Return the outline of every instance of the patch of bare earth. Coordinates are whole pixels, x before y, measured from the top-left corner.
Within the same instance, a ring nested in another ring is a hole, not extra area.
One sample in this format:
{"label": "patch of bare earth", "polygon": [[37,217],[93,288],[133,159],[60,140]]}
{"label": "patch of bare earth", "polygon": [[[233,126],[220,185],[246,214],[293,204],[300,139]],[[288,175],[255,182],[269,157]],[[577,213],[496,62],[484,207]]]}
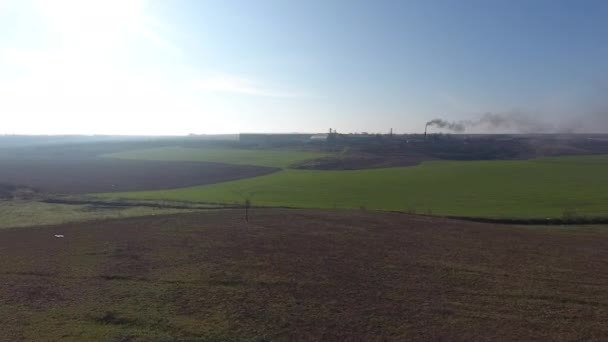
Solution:
{"label": "patch of bare earth", "polygon": [[[608,235],[604,228],[522,228],[428,218],[399,214],[358,211],[330,211],[255,209],[248,224],[240,211],[235,210],[71,224],[53,227],[0,231],[0,316],[10,313],[10,320],[0,320],[0,328],[6,340],[44,336],[50,339],[96,338],[142,340],[170,338],[197,339],[314,340],[608,340]],[[54,234],[64,234],[66,238],[53,238]]]}
{"label": "patch of bare earth", "polygon": [[63,159],[0,159],[0,184],[7,186],[24,186],[45,192],[75,194],[102,192],[120,192],[167,189],[209,184],[263,175],[277,171],[279,169],[267,167],[243,165],[235,165],[207,162],[163,161],[125,160],[102,158]]}

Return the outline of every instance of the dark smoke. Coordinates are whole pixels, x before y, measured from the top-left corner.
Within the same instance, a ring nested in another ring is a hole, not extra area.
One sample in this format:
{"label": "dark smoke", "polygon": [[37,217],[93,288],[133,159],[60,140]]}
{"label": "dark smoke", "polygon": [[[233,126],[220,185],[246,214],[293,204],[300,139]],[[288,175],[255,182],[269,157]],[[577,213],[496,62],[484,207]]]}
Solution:
{"label": "dark smoke", "polygon": [[521,133],[525,134],[538,133],[581,134],[608,134],[608,78],[608,73],[599,73],[589,86],[583,86],[588,92],[579,94],[578,98],[567,96],[565,101],[559,96],[549,97],[547,101],[540,101],[538,105],[528,110],[520,110],[516,109],[496,112],[476,113],[464,120],[458,120],[452,122],[437,118],[426,123],[425,134],[430,126],[457,132],[472,131],[476,133]]}
{"label": "dark smoke", "polygon": [[435,126],[435,127],[448,129],[455,132],[461,132],[465,131],[465,123],[463,122],[451,122],[440,119],[434,119],[428,122],[427,121],[425,128],[425,133],[428,126]]}
{"label": "dark smoke", "polygon": [[442,128],[450,130],[454,132],[463,132],[468,129],[473,128],[484,128],[490,130],[504,129],[521,133],[544,133],[557,131],[553,124],[545,122],[531,115],[518,112],[510,113],[492,113],[488,112],[473,120],[463,120],[455,122],[451,122],[441,119],[435,119],[428,122],[425,127],[425,133],[428,126]]}
{"label": "dark smoke", "polygon": [[535,115],[530,113],[520,112],[494,113],[490,112],[483,114],[476,119],[472,120],[464,120],[451,122],[437,118],[426,123],[425,134],[429,126],[446,129],[451,131],[460,133],[470,129],[474,129],[489,132],[503,131],[528,134],[533,133],[608,133],[608,109],[600,109],[595,112],[550,119],[541,119],[539,115]]}

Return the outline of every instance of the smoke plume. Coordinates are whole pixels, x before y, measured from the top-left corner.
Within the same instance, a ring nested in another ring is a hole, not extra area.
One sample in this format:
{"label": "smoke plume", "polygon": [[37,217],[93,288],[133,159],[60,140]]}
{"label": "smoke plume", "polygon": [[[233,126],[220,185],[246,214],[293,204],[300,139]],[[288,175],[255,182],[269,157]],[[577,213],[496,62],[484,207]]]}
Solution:
{"label": "smoke plume", "polygon": [[472,120],[463,120],[451,122],[438,118],[427,122],[425,128],[426,134],[428,127],[435,127],[448,130],[459,133],[469,130],[481,131],[490,133],[499,131],[529,134],[532,133],[608,133],[608,109],[596,110],[598,111],[578,114],[567,117],[547,118],[541,118],[541,116],[523,112],[515,112],[497,113],[487,112]]}
{"label": "smoke plume", "polygon": [[529,114],[525,114],[520,112],[506,113],[494,113],[488,112],[473,120],[463,120],[454,122],[450,122],[442,119],[435,119],[426,123],[425,132],[429,126],[446,129],[451,131],[460,133],[472,128],[478,128],[489,131],[504,130],[520,133],[541,133],[556,132],[560,130],[554,123],[545,122]]}
{"label": "smoke plume", "polygon": [[464,122],[451,122],[440,119],[434,119],[426,123],[425,130],[425,134],[428,127],[429,126],[435,126],[435,127],[448,129],[455,132],[464,132],[466,127]]}

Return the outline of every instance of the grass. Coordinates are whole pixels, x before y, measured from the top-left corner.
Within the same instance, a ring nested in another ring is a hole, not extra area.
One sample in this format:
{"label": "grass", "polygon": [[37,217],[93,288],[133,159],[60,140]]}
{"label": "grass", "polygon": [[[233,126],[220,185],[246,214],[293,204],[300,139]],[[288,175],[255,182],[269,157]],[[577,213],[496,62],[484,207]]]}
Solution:
{"label": "grass", "polygon": [[42,225],[51,225],[72,222],[132,217],[167,214],[178,213],[182,213],[192,211],[185,209],[167,209],[144,207],[103,208],[87,205],[70,205],[21,200],[14,201],[0,201],[0,229],[7,228],[12,228]]}
{"label": "grass", "polygon": [[241,203],[248,197],[256,206],[282,206],[306,208],[363,208],[377,210],[392,210],[444,215],[492,217],[562,217],[566,213],[580,215],[608,215],[608,156],[574,157],[550,158],[522,161],[428,162],[412,167],[349,171],[284,170],[270,175],[211,185],[170,190],[106,194],[101,196],[137,199],[159,199],[217,203]]}
{"label": "grass", "polygon": [[217,162],[233,164],[241,164],[285,168],[294,163],[306,160],[327,156],[329,154],[314,152],[283,149],[248,149],[226,148],[197,148],[175,147],[163,147],[156,148],[121,152],[103,155],[104,157],[124,159],[160,160],[165,161],[196,161]]}

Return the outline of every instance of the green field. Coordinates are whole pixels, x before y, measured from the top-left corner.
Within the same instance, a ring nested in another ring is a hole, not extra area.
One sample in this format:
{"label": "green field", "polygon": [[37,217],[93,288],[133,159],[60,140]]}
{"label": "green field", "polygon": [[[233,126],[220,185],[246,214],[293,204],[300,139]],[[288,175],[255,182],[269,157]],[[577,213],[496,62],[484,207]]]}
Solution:
{"label": "green field", "polygon": [[322,157],[328,154],[314,152],[282,149],[248,149],[226,148],[197,148],[175,147],[162,147],[156,148],[121,152],[103,155],[104,157],[126,159],[160,160],[171,161],[201,161],[253,165],[284,168],[296,162]]}
{"label": "green field", "polygon": [[104,197],[118,197],[136,199],[160,199],[220,203],[237,203],[249,198],[255,206],[281,206],[311,208],[363,208],[377,210],[393,210],[442,215],[501,217],[560,217],[567,212],[578,215],[608,215],[608,156],[576,157],[550,158],[525,161],[489,161],[461,162],[451,161],[429,162],[413,167],[349,171],[330,171],[284,170],[271,175],[212,185],[171,190],[105,194]]}

